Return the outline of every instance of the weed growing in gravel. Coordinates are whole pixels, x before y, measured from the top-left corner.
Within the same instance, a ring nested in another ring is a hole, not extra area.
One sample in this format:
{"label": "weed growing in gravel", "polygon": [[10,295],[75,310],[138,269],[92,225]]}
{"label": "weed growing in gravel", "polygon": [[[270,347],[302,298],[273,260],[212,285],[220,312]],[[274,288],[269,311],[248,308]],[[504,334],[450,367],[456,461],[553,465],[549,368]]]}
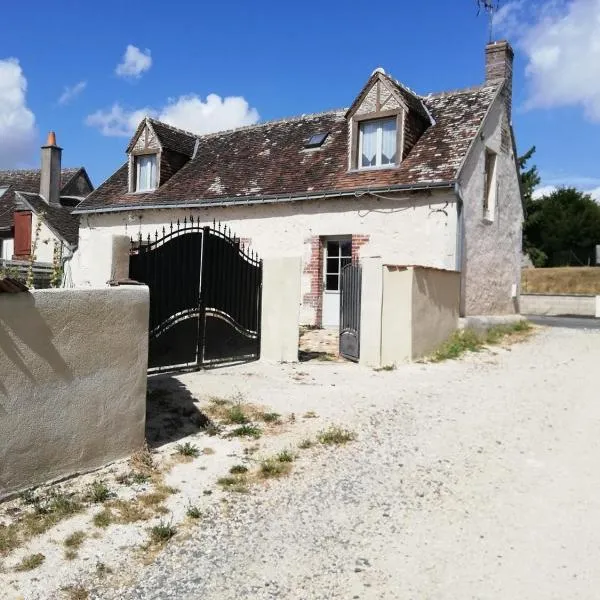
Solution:
{"label": "weed growing in gravel", "polygon": [[236,475],[243,474],[248,472],[248,468],[246,466],[242,465],[235,465],[230,468],[229,472],[232,474]]}
{"label": "weed growing in gravel", "polygon": [[375,372],[388,371],[392,371],[396,369],[396,365],[394,364],[389,364],[387,365],[386,365],[373,369]]}
{"label": "weed growing in gravel", "polygon": [[229,433],[229,437],[247,437],[256,439],[260,438],[262,434],[262,430],[257,426],[250,424],[245,424],[235,429]]}
{"label": "weed growing in gravel", "polygon": [[113,522],[114,516],[112,512],[109,508],[105,508],[93,517],[93,524],[97,527],[101,528],[105,528],[109,526]]}
{"label": "weed growing in gravel", "polygon": [[335,426],[332,426],[318,433],[317,440],[324,445],[340,445],[356,440],[356,434],[350,430]]}
{"label": "weed growing in gravel", "polygon": [[290,450],[286,449],[285,449],[281,451],[276,455],[276,460],[280,462],[286,463],[290,463],[294,461],[295,460],[295,456]]}
{"label": "weed growing in gravel", "polygon": [[190,504],[186,510],[186,514],[189,518],[193,519],[197,519],[201,518],[202,514],[199,508],[199,507]]}
{"label": "weed growing in gravel", "polygon": [[88,590],[79,584],[65,586],[60,589],[65,593],[68,600],[86,600],[89,598],[89,594]]}
{"label": "weed growing in gravel", "polygon": [[212,437],[216,436],[220,434],[222,430],[222,427],[215,423],[211,421],[209,421],[209,422],[204,429],[205,433],[210,436]]}
{"label": "weed growing in gravel", "polygon": [[318,416],[316,412],[314,411],[307,411],[303,416],[303,418],[307,419],[312,418],[318,418]]}
{"label": "weed growing in gravel", "polygon": [[111,568],[106,565],[105,563],[98,561],[96,564],[96,574],[99,579],[104,579],[107,575],[112,573],[113,572]]}
{"label": "weed growing in gravel", "polygon": [[185,442],[184,444],[177,444],[176,449],[177,453],[182,456],[196,458],[200,455],[200,450],[193,444],[189,442]]}
{"label": "weed growing in gravel", "polygon": [[87,500],[94,503],[103,503],[107,500],[113,495],[109,488],[104,482],[105,481],[94,481],[91,485],[87,495]]}
{"label": "weed growing in gravel", "polygon": [[8,525],[0,524],[0,556],[4,556],[20,545],[17,525],[13,524]]}
{"label": "weed growing in gravel", "polygon": [[225,414],[223,419],[226,424],[235,424],[242,425],[248,423],[249,419],[245,412],[240,404],[235,404],[228,409]]}
{"label": "weed growing in gravel", "polygon": [[70,535],[65,539],[63,543],[65,547],[75,549],[79,549],[86,537],[86,533],[83,531],[76,531]]}
{"label": "weed growing in gravel", "polygon": [[146,442],[143,448],[132,455],[130,462],[133,467],[135,472],[149,477],[157,470],[151,453]]}
{"label": "weed growing in gravel", "polygon": [[298,447],[301,449],[307,449],[311,448],[314,444],[314,443],[311,439],[307,438],[299,442]]}
{"label": "weed growing in gravel", "polygon": [[222,477],[217,480],[217,484],[222,486],[225,487],[229,487],[234,485],[239,482],[239,478],[226,476],[227,477]]}
{"label": "weed growing in gravel", "polygon": [[43,563],[45,559],[45,555],[40,553],[25,556],[22,560],[15,568],[16,571],[29,571],[37,568]]}
{"label": "weed growing in gravel", "polygon": [[269,458],[262,461],[259,471],[259,475],[263,478],[276,478],[286,474],[291,470],[291,466],[289,462],[282,462],[274,458]]}
{"label": "weed growing in gravel", "polygon": [[202,453],[205,455],[214,455],[215,453],[214,449],[213,449],[209,447],[206,447],[202,449]]}
{"label": "weed growing in gravel", "polygon": [[170,540],[176,533],[176,529],[171,523],[167,523],[161,520],[158,525],[153,526],[150,530],[150,541],[154,544],[164,544]]}
{"label": "weed growing in gravel", "polygon": [[279,423],[280,421],[280,417],[281,415],[275,412],[264,412],[259,415],[260,419],[266,423]]}
{"label": "weed growing in gravel", "polygon": [[64,558],[68,561],[74,560],[78,555],[77,551],[72,549],[67,549],[64,554]]}

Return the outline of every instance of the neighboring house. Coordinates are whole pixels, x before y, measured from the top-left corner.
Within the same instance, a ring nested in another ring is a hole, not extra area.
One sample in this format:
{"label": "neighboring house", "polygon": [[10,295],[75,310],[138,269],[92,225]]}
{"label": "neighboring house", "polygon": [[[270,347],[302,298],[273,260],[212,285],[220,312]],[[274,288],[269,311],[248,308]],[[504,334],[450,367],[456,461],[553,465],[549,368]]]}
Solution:
{"label": "neighboring house", "polygon": [[6,260],[30,260],[39,223],[39,230],[35,253],[35,261],[43,263],[52,263],[55,255],[55,247],[61,258],[70,256],[77,246],[78,240],[79,218],[71,214],[74,208],[94,189],[84,167],[61,169],[61,159],[62,149],[57,146],[55,135],[51,131],[46,145],[41,148],[41,169],[0,171],[0,258]]}
{"label": "neighboring house", "polygon": [[107,274],[94,272],[93,257],[102,235],[149,235],[190,214],[205,224],[220,220],[263,257],[303,256],[301,321],[305,324],[335,326],[339,318],[339,270],[352,259],[379,255],[386,264],[419,265],[462,271],[461,314],[509,314],[518,310],[517,301],[520,276],[522,207],[511,119],[513,51],[507,41],[487,45],[485,83],[469,89],[419,96],[378,68],[348,108],[199,136],[148,118],[141,122],[127,148],[128,161],[74,211],[83,216],[80,230],[79,271],[73,275],[76,286],[106,283]]}

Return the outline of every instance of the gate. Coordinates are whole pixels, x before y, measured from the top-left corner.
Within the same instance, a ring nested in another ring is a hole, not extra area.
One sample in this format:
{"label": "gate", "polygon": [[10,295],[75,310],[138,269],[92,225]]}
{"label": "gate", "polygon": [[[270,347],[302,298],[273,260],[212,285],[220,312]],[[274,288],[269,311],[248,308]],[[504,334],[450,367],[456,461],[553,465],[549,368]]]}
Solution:
{"label": "gate", "polygon": [[361,292],[362,270],[360,265],[356,263],[351,263],[342,268],[340,276],[340,319],[339,350],[341,355],[346,358],[354,361],[358,361],[360,356],[360,326]]}
{"label": "gate", "polygon": [[129,278],[149,285],[150,295],[149,350],[149,372],[198,368],[231,362],[242,362],[259,359],[260,353],[260,322],[262,279],[262,262],[254,253],[245,250],[227,228],[213,223],[213,227],[202,227],[192,217],[169,227],[168,232],[163,228],[161,236],[156,232],[154,237],[132,239],[129,268]]}

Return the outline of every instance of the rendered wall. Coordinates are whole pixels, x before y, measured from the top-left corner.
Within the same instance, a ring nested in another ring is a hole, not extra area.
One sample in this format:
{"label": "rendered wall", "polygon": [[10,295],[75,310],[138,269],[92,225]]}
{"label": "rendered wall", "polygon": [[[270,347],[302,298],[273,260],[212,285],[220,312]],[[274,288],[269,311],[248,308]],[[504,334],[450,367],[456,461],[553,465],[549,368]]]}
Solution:
{"label": "rendered wall", "polygon": [[[73,279],[75,286],[102,285],[110,278],[106,262],[97,258],[103,254],[98,249],[106,246],[106,236],[117,235],[137,236],[140,232],[144,237],[176,221],[192,215],[204,225],[212,225],[213,219],[225,224],[263,258],[302,257],[302,297],[311,293],[312,276],[307,267],[314,258],[312,243],[315,236],[355,235],[368,237],[368,241],[360,246],[359,258],[378,256],[390,264],[422,264],[449,269],[456,269],[457,223],[454,191],[446,190],[423,194],[399,194],[395,200],[385,200],[366,196],[358,198],[330,199],[244,206],[183,210],[172,209],[137,211],[99,215],[82,215],[78,255],[80,268],[74,270]],[[301,307],[301,324],[316,324],[316,308],[304,301]],[[444,213],[435,210],[444,207]]]}
{"label": "rendered wall", "polygon": [[413,272],[412,303],[412,339],[411,358],[414,359],[429,354],[445,341],[458,326],[460,298],[460,273],[456,272],[414,267]]}
{"label": "rendered wall", "polygon": [[413,282],[413,270],[409,268],[386,265],[383,268],[383,293],[381,317],[382,321],[381,330],[381,365],[390,365],[412,359],[412,331],[413,309],[412,294]]}
{"label": "rendered wall", "polygon": [[597,317],[596,311],[597,301],[600,305],[600,296],[536,294],[521,294],[521,313],[525,315],[571,315]]}
{"label": "rendered wall", "polygon": [[[463,209],[464,229],[463,258],[462,270],[463,276],[463,315],[495,315],[519,313],[518,298],[512,299],[513,284],[519,291],[520,283],[523,215],[518,176],[504,105],[501,99],[496,99],[482,129],[482,137],[477,137],[461,173],[460,186],[464,203]],[[485,146],[497,153],[497,179],[498,187],[496,209],[492,220],[483,219]]]}
{"label": "rendered wall", "polygon": [[261,324],[261,360],[283,362],[294,362],[298,360],[299,335],[299,313],[301,300],[300,289],[301,261],[300,257],[290,257],[278,259],[264,259],[263,265],[262,309]]}
{"label": "rendered wall", "polygon": [[149,296],[147,288],[135,286],[95,290],[41,290],[25,293],[0,295],[0,496],[55,478],[98,467],[108,462],[128,455],[142,446],[144,440]]}

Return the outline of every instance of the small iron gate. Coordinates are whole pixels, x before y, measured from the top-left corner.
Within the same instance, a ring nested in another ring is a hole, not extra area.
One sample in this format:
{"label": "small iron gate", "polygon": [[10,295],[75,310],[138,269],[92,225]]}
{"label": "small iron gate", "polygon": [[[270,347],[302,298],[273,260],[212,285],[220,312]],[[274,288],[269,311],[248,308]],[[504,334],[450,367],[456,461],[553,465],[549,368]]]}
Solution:
{"label": "small iron gate", "polygon": [[262,262],[254,253],[245,250],[227,228],[213,223],[213,227],[203,227],[191,217],[170,225],[169,231],[163,228],[161,237],[157,231],[154,237],[132,239],[129,269],[130,278],[148,285],[150,293],[149,354],[149,371],[153,372],[203,367],[230,362],[240,362],[258,359],[260,355],[260,324],[262,277]]}
{"label": "small iron gate", "polygon": [[362,270],[360,265],[356,263],[351,263],[342,268],[340,276],[340,319],[339,350],[341,355],[346,358],[354,361],[358,361],[360,356],[360,326],[361,292]]}

